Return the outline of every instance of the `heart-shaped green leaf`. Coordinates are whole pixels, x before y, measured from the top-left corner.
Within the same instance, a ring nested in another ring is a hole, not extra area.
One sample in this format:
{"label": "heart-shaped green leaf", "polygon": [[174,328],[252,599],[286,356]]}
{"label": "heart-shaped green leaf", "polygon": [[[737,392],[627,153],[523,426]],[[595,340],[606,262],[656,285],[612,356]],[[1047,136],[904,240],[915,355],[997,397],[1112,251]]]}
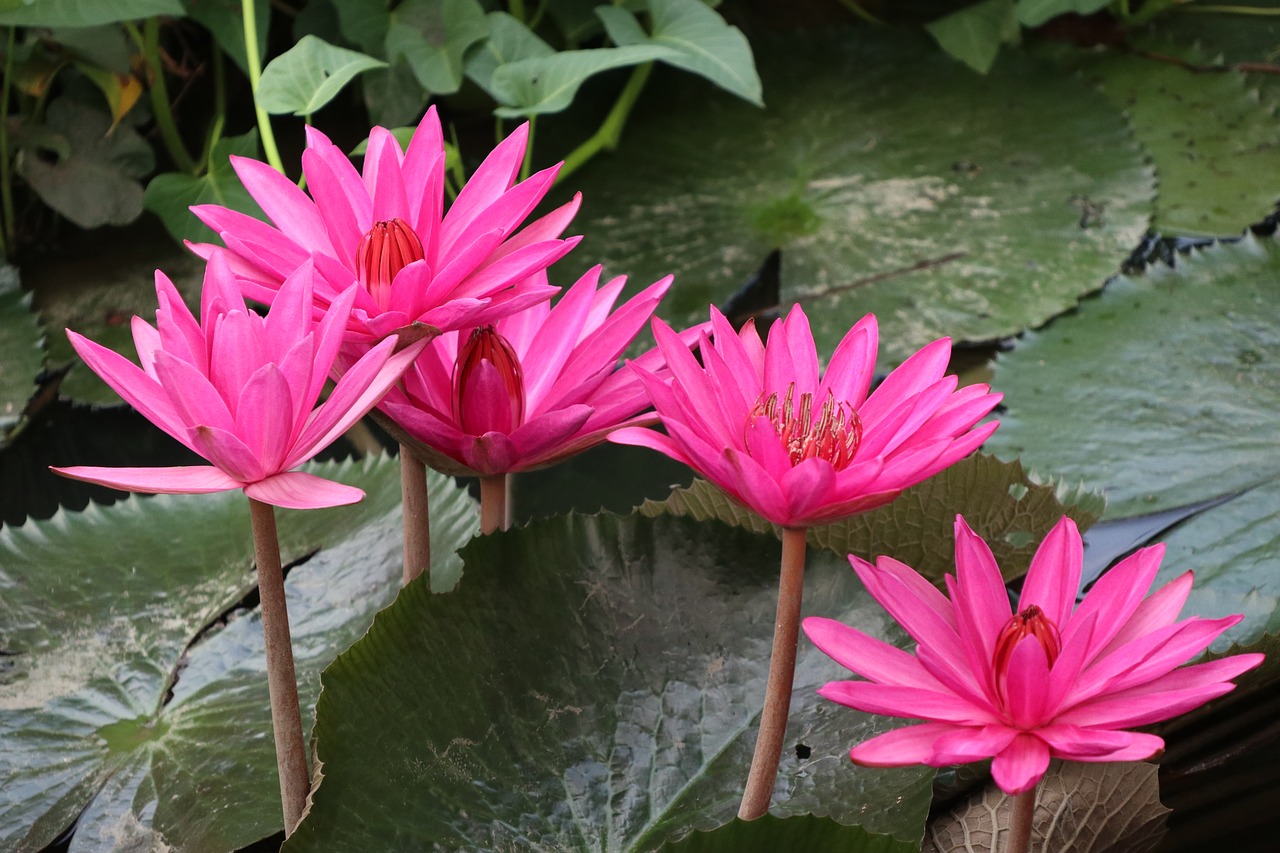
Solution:
{"label": "heart-shaped green leaf", "polygon": [[334,46],[313,35],[306,35],[289,50],[273,59],[262,72],[256,99],[259,106],[271,114],[290,113],[300,116],[310,115],[329,102],[349,82],[363,71],[386,67],[387,63],[356,51]]}

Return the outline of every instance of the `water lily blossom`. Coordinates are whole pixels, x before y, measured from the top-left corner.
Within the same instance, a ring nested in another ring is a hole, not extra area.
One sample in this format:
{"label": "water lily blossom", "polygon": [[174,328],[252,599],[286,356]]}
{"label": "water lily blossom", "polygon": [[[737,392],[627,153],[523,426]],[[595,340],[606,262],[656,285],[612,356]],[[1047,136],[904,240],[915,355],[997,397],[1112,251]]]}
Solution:
{"label": "water lily blossom", "polygon": [[550,190],[559,167],[551,167],[517,182],[528,139],[528,125],[518,128],[491,152],[444,211],[446,149],[435,107],[428,110],[405,151],[388,130],[377,126],[371,131],[362,174],[324,134],[309,126],[302,163],[309,194],[267,164],[248,158],[231,158],[238,177],[274,225],[217,205],[199,205],[192,211],[221,238],[226,248],[204,243],[191,246],[202,257],[227,256],[246,298],[271,304],[283,281],[306,260],[313,260],[317,275],[315,294],[318,310],[323,310],[353,283],[361,284],[349,312],[348,341],[369,344],[415,321],[444,330],[483,323],[550,297],[556,291],[534,275],[567,254],[580,238],[559,239],[577,211],[578,197],[521,229],[522,223]]}
{"label": "water lily blossom", "polygon": [[1144,598],[1160,568],[1163,545],[1144,548],[1122,561],[1097,581],[1077,607],[1083,557],[1080,533],[1068,517],[1050,531],[1032,559],[1016,612],[1012,610],[998,566],[987,544],[958,517],[955,526],[956,574],[945,579],[949,598],[906,565],[885,556],[873,564],[851,556],[852,566],[868,590],[918,644],[914,656],[831,619],[812,617],[803,622],[808,637],[824,652],[867,681],[832,681],[818,691],[827,699],[867,712],[926,721],[877,736],[853,748],[851,759],[866,766],[947,765],[991,758],[994,781],[1011,796],[1033,791],[1052,757],[1089,762],[1142,760],[1164,749],[1161,737],[1127,730],[1171,718],[1234,689],[1230,680],[1261,663],[1262,654],[1243,654],[1183,667],[1243,617],[1177,619],[1193,584],[1189,571]]}
{"label": "water lily blossom", "polygon": [[975,427],[1002,398],[981,384],[958,389],[956,377],[944,375],[951,352],[948,338],[932,342],[903,363],[869,396],[878,345],[877,322],[872,314],[859,321],[836,347],[825,372],[821,372],[808,318],[797,304],[770,332],[766,345],[750,322],[737,334],[716,308],[711,309],[712,338],[700,344],[701,364],[660,320],[653,321],[655,337],[670,369],[669,377],[657,377],[637,364],[666,434],[637,427],[612,433],[610,441],[650,447],[688,465],[740,503],[783,528],[803,528],[827,523],[889,503],[904,489],[932,476],[975,450],[998,426],[994,422]]}
{"label": "water lily blossom", "polygon": [[330,311],[317,321],[312,312],[312,267],[305,263],[284,282],[273,308],[265,318],[248,309],[224,258],[214,258],[206,268],[200,322],[196,320],[164,273],[156,272],[157,313],[155,327],[135,315],[131,327],[141,366],[71,330],[67,333],[75,350],[94,371],[125,400],[164,431],[211,463],[207,466],[136,468],[69,467],[52,469],[62,475],[125,490],[156,493],[205,493],[236,489],[261,502],[285,508],[316,508],[351,503],[363,498],[362,490],[293,470],[324,448],[372,408],[426,344],[420,341],[395,353],[396,338],[388,338],[370,349],[346,371],[324,403],[315,407],[341,344],[348,311],[356,295],[354,285],[335,297]]}

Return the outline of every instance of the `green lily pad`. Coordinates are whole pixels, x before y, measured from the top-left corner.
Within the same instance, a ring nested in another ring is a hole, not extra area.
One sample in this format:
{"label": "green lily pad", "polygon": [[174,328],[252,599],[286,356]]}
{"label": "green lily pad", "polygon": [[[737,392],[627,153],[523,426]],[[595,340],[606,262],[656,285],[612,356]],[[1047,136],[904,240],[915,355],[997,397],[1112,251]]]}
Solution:
{"label": "green lily pad", "polygon": [[585,196],[575,228],[587,236],[581,249],[640,286],[672,272],[677,282],[664,302],[664,315],[682,326],[706,320],[707,304],[722,302],[773,248],[783,247],[783,303],[805,303],[821,350],[829,352],[854,322],[868,311],[878,314],[885,357],[896,362],[933,338],[949,334],[962,341],[990,341],[1041,324],[1100,286],[1146,229],[1155,182],[1119,112],[1102,95],[1053,67],[1019,55],[1006,55],[986,78],[965,71],[921,34],[899,34],[876,29],[757,39],[753,44],[768,106],[764,111],[657,73],[614,154],[599,156],[564,183]]}
{"label": "green lily pad", "polygon": [[[430,596],[420,584],[410,584],[363,638],[325,671],[317,716],[317,747],[324,773],[308,815],[283,848],[290,852],[421,848],[654,851],[694,830],[711,830],[734,820],[755,737],[773,630],[780,545],[773,538],[685,519],[601,515],[544,519],[504,534],[477,538],[463,552],[466,579],[448,596]],[[847,758],[848,747],[893,724],[819,699],[814,688],[848,673],[802,639],[790,723],[771,812],[779,818],[812,813],[918,844],[930,802],[933,771],[924,767],[881,770],[854,767]],[[839,618],[905,646],[908,640],[862,589],[843,558],[817,550],[810,555],[805,584],[805,613]]]}
{"label": "green lily pad", "polygon": [[915,853],[917,846],[885,835],[874,835],[857,826],[845,826],[830,819],[806,815],[782,819],[767,815],[756,820],[744,821],[737,819],[715,830],[694,832],[681,841],[664,845],[660,853],[775,853],[789,850],[810,853]]}
{"label": "green lily pad", "polygon": [[[279,830],[281,819],[258,610],[233,609],[254,586],[247,503],[239,492],[217,495],[141,498],[0,532],[0,741],[0,848],[38,851],[79,818],[76,843],[86,849],[235,849]],[[362,465],[321,465],[309,470],[366,488],[369,497],[358,506],[319,511],[278,513],[285,561],[311,557],[290,572],[286,583],[304,719],[316,699],[319,671],[365,630],[375,613],[396,595],[401,568],[398,465],[381,458]],[[474,503],[450,481],[432,476],[433,575],[442,589],[458,576],[461,561],[453,551],[471,535],[476,515]]]}
{"label": "green lily pad", "polygon": [[[810,528],[808,542],[841,555],[852,553],[869,560],[887,554],[936,579],[955,571],[953,522],[959,513],[991,547],[1007,581],[1023,576],[1039,543],[1064,514],[1072,517],[1083,531],[1100,518],[1106,503],[1095,492],[1072,492],[1059,484],[1043,484],[1024,472],[1020,462],[1007,463],[976,453],[911,489],[889,505],[828,525]],[[709,482],[696,479],[690,487],[675,490],[663,501],[648,500],[638,511],[649,518],[664,515],[686,516],[701,521],[712,519],[757,532],[778,529],[736,503]]]}
{"label": "green lily pad", "polygon": [[1120,517],[1188,504],[1254,485],[1280,474],[1276,440],[1280,426],[1280,300],[1276,299],[1280,269],[1280,241],[1249,236],[1236,245],[1220,245],[1177,258],[1178,268],[1152,267],[1142,276],[1116,278],[1101,295],[1041,331],[1029,333],[995,362],[992,385],[1005,393],[1001,426],[985,447],[1003,458],[1021,457],[1025,465],[1080,479],[1106,489],[1111,514]]}
{"label": "green lily pad", "polygon": [[5,365],[0,377],[0,448],[6,444],[5,436],[21,417],[25,405],[36,389],[35,380],[43,361],[44,332],[37,317],[30,309],[30,294],[23,293],[16,268],[9,266],[0,266],[0,364]]}

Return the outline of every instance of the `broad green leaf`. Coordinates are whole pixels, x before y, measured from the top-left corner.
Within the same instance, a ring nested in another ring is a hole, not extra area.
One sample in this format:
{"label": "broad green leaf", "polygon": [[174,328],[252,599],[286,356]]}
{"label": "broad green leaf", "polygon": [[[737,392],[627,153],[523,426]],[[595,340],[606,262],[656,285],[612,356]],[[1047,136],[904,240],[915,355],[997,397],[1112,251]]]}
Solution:
{"label": "broad green leaf", "polygon": [[372,124],[378,126],[389,126],[404,125],[421,117],[429,100],[429,95],[418,82],[413,70],[407,62],[399,61],[387,68],[379,68],[368,71],[361,78],[361,86],[365,104]]}
{"label": "broad green leaf", "polygon": [[706,321],[708,304],[724,301],[774,248],[782,247],[782,302],[805,304],[821,351],[829,352],[867,311],[877,314],[886,362],[895,362],[942,334],[960,341],[991,341],[1043,323],[1101,285],[1145,232],[1154,180],[1121,115],[1101,95],[1052,67],[1013,53],[987,78],[965,72],[921,35],[841,30],[831,33],[759,40],[753,45],[769,104],[763,112],[731,98],[692,91],[678,80],[652,80],[615,153],[598,157],[564,183],[564,192],[582,190],[585,204],[574,225],[587,237],[583,249],[638,288],[672,272],[676,282],[660,311],[679,327]]}
{"label": "broad green leaf", "polygon": [[1240,244],[1219,246],[1177,258],[1177,269],[1156,266],[1140,276],[1115,278],[1099,296],[1040,331],[1029,333],[996,360],[992,385],[1005,393],[1000,427],[985,447],[1003,458],[1021,457],[1025,465],[1080,479],[1106,489],[1111,514],[1124,517],[1219,496],[1280,475],[1276,439],[1280,418],[1280,304],[1275,286],[1280,275],[1280,246],[1275,239],[1247,237]]}
{"label": "broad green leaf", "polygon": [[[1019,462],[1003,463],[993,457],[978,454],[969,457],[911,489],[887,506],[829,525],[809,529],[809,543],[841,555],[852,553],[869,560],[888,554],[936,580],[955,570],[953,525],[957,513],[990,545],[1007,581],[1023,576],[1041,540],[1064,514],[1072,517],[1083,531],[1099,519],[1104,504],[1096,494],[1073,494],[1078,503],[1067,503],[1067,493],[1057,486],[1038,483],[1024,472]],[[688,488],[675,490],[665,501],[647,501],[638,511],[645,516],[676,515],[703,521],[711,519],[758,532],[777,529],[724,495],[720,490],[704,480],[697,480]]]}
{"label": "broad green leaf", "polygon": [[125,73],[116,73],[81,62],[76,62],[76,68],[102,92],[111,113],[112,122],[107,132],[108,136],[112,134],[123,117],[137,104],[143,93],[143,86],[141,80],[131,74]]}
{"label": "broad green leaf", "polygon": [[810,853],[915,853],[917,846],[886,835],[875,835],[857,826],[845,826],[825,817],[802,815],[782,819],[767,815],[749,822],[737,819],[717,829],[692,833],[681,841],[667,844],[660,848],[660,853],[778,853],[782,851],[804,851]]}
{"label": "broad green leaf", "polygon": [[569,106],[581,85],[590,77],[608,70],[636,65],[674,56],[676,51],[663,46],[647,44],[621,47],[563,51],[540,57],[517,60],[498,66],[490,77],[490,91],[500,105],[494,112],[498,117],[515,118],[562,111]]}
{"label": "broad green leaf", "polygon": [[273,59],[263,71],[257,95],[258,104],[272,114],[291,113],[300,116],[310,115],[330,101],[349,82],[363,71],[386,67],[387,63],[361,53],[330,45],[317,37],[308,35],[287,51]]}
{"label": "broad green leaf", "polygon": [[393,62],[403,56],[411,67],[417,80],[428,92],[436,94],[453,94],[458,90],[463,79],[463,58],[468,49],[488,36],[488,27],[484,10],[476,0],[411,0],[396,8],[392,14],[392,21],[386,37],[386,56]]}
{"label": "broad green leaf", "polygon": [[228,157],[232,156],[259,157],[258,135],[256,128],[239,137],[222,137],[213,148],[206,173],[199,177],[178,173],[159,174],[150,181],[144,194],[144,207],[159,217],[172,237],[180,244],[185,241],[208,242],[216,240],[216,235],[190,212],[189,207],[200,204],[217,204],[266,220],[265,215],[238,179]]}
{"label": "broad green leaf", "polygon": [[[244,33],[243,0],[184,0],[188,15],[210,31],[219,45],[244,73],[248,74],[248,64]],[[255,29],[258,45],[258,57],[267,56],[267,40],[269,34],[271,3],[256,0],[254,7],[255,13]]]}
{"label": "broad green leaf", "polygon": [[492,12],[485,16],[490,37],[468,57],[465,64],[466,75],[497,101],[498,95],[492,85],[494,73],[499,66],[527,59],[545,58],[555,54],[555,50],[514,17],[504,12]]}
{"label": "broad green leaf", "polygon": [[25,0],[24,5],[6,4],[9,8],[0,8],[0,25],[40,27],[85,27],[152,17],[161,15],[179,17],[185,14],[181,0]]}
{"label": "broad green leaf", "polygon": [[1017,9],[1018,20],[1025,26],[1036,27],[1055,17],[1070,13],[1086,15],[1099,11],[1111,4],[1114,0],[1018,0]]}
{"label": "broad green leaf", "polygon": [[381,52],[390,23],[390,3],[386,0],[334,0],[333,7],[336,11],[342,35],[363,51],[370,54]]}
{"label": "broad green leaf", "polygon": [[[1254,82],[1237,72],[1199,73],[1139,52],[1073,50],[1062,54],[1064,66],[1097,83],[1114,104],[1127,112],[1136,138],[1150,154],[1160,184],[1153,226],[1165,233],[1233,236],[1273,211],[1280,191],[1280,129],[1275,101],[1259,99]],[[1149,39],[1143,46],[1163,56],[1177,56],[1193,63],[1212,63],[1213,57],[1203,52]]]}
{"label": "broad green leaf", "polygon": [[[317,716],[317,750],[325,770],[309,814],[283,848],[289,852],[408,849],[614,851],[653,851],[693,830],[713,829],[734,820],[755,737],[775,614],[780,546],[773,538],[677,518],[649,519],[603,515],[544,519],[504,534],[476,538],[464,551],[464,581],[448,596],[429,596],[421,584],[409,584],[364,637],[325,672]],[[850,764],[848,747],[893,724],[819,699],[814,688],[848,673],[802,639],[789,729],[771,811],[778,818],[814,813],[916,843],[931,797],[931,768],[872,770]],[[909,642],[861,588],[843,558],[816,550],[808,559],[804,612],[837,617],[900,644]],[[797,758],[796,745],[809,747],[808,758]]]}
{"label": "broad green leaf", "polygon": [[70,52],[103,70],[117,74],[129,74],[131,70],[131,44],[123,28],[115,25],[101,25],[92,27],[68,27],[55,29],[47,36],[62,49]]}
{"label": "broad green leaf", "polygon": [[82,228],[127,224],[141,215],[143,189],[138,180],[151,172],[154,166],[154,156],[149,145],[127,123],[113,126],[110,114],[62,97],[50,104],[47,113],[47,127],[61,136],[71,153],[58,157],[56,150],[42,146],[19,151],[16,161],[16,171],[48,206]]}
{"label": "broad green leaf", "polygon": [[16,267],[0,265],[0,363],[4,369],[0,373],[0,450],[7,444],[7,434],[18,421],[28,400],[36,390],[35,380],[43,362],[44,332],[37,316],[32,311],[30,293],[23,293]]}
{"label": "broad green leaf", "polygon": [[1019,40],[1019,32],[1013,0],[986,0],[929,23],[926,28],[943,49],[981,74],[986,74],[993,64],[1002,44]]}
{"label": "broad green leaf", "polygon": [[[281,822],[258,610],[233,609],[254,586],[247,505],[242,493],[211,495],[137,499],[0,532],[0,641],[7,666],[0,679],[0,846],[7,850],[39,850],[80,816],[73,849],[234,850],[274,832]],[[286,560],[305,559],[286,579],[304,718],[309,718],[323,666],[365,631],[374,613],[397,595],[400,571],[399,485],[394,460],[380,459],[362,465],[318,466],[310,470],[364,487],[369,495],[362,504],[332,510],[278,513]],[[432,476],[433,570],[456,579],[460,560],[452,552],[470,536],[476,513],[474,502],[448,480]]]}
{"label": "broad green leaf", "polygon": [[596,10],[613,42],[618,45],[655,44],[672,48],[676,53],[662,59],[667,63],[706,78],[722,88],[758,106],[763,106],[760,80],[755,68],[750,46],[740,30],[726,23],[720,15],[700,0],[646,0],[653,32],[646,34],[632,14],[620,6],[600,6]]}

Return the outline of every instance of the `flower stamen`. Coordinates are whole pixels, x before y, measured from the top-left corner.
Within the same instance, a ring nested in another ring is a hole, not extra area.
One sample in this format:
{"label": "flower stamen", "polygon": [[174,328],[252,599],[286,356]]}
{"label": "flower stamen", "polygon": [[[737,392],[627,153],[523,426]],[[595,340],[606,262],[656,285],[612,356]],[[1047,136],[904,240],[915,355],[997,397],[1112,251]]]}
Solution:
{"label": "flower stamen", "polygon": [[399,272],[406,266],[425,257],[420,239],[403,219],[394,218],[377,222],[362,238],[357,250],[356,267],[360,284],[373,298],[380,307],[387,308],[392,283]]}
{"label": "flower stamen", "polygon": [[773,392],[766,398],[763,394],[749,414],[747,426],[752,427],[761,416],[770,421],[788,454],[793,467],[806,459],[817,457],[829,462],[836,471],[842,470],[852,462],[862,439],[862,421],[855,409],[846,401],[836,401],[830,391],[815,422],[813,407],[813,393],[800,393],[798,403],[795,399],[795,383],[791,383],[781,401],[777,392]]}
{"label": "flower stamen", "polygon": [[993,671],[998,692],[1003,696],[1007,679],[1009,663],[1015,649],[1026,636],[1034,637],[1040,644],[1044,651],[1048,666],[1052,668],[1061,651],[1061,638],[1057,625],[1037,606],[1031,605],[1010,617],[1002,629],[996,641],[993,654]]}

